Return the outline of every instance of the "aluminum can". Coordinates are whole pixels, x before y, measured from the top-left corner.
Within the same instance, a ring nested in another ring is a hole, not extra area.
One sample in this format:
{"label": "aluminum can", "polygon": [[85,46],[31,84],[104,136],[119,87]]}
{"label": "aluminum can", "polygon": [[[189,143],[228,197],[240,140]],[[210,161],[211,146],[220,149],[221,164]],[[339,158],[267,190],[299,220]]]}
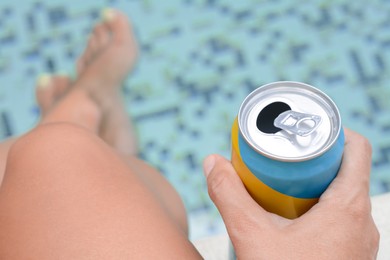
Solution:
{"label": "aluminum can", "polygon": [[335,177],[340,167],[344,146],[344,136],[339,112],[334,102],[324,93],[310,85],[298,82],[286,81],[269,83],[257,89],[248,95],[241,105],[239,112],[232,126],[232,163],[250,195],[266,210],[284,217],[291,219],[299,217],[313,206]]}

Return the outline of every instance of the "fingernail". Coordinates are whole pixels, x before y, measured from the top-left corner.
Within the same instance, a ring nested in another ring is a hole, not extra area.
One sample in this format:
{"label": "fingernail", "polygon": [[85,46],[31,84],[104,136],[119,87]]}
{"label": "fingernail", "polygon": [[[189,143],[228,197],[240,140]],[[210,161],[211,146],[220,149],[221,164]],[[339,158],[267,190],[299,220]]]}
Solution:
{"label": "fingernail", "polygon": [[110,8],[107,8],[103,9],[101,16],[103,21],[109,22],[113,20],[114,19],[116,15],[114,10]]}
{"label": "fingernail", "polygon": [[207,178],[209,174],[210,174],[213,169],[215,165],[215,156],[213,155],[208,156],[204,161],[204,165],[203,163],[204,169],[204,174]]}
{"label": "fingernail", "polygon": [[38,79],[37,86],[40,88],[46,88],[50,86],[52,81],[52,78],[50,74],[42,74]]}

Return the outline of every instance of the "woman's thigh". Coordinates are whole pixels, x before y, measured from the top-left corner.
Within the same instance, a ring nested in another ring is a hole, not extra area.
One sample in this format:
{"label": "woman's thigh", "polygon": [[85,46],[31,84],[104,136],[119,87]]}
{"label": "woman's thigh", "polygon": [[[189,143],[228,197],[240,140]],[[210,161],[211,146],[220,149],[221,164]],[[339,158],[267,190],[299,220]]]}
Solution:
{"label": "woman's thigh", "polygon": [[188,259],[200,256],[182,231],[140,178],[113,150],[97,137],[84,129],[67,124],[56,123],[40,126],[17,141],[10,149],[4,179],[0,191],[0,259],[19,259],[24,258],[49,259],[94,259],[98,258],[113,259],[133,258],[152,259],[162,258],[169,259]]}
{"label": "woman's thigh", "polygon": [[128,157],[124,159],[126,163],[134,173],[135,173],[154,196],[157,201],[158,201],[165,211],[174,221],[184,233],[188,235],[188,225],[186,211],[182,200],[177,192],[169,182],[165,178],[162,174],[152,167],[143,161],[135,157]]}

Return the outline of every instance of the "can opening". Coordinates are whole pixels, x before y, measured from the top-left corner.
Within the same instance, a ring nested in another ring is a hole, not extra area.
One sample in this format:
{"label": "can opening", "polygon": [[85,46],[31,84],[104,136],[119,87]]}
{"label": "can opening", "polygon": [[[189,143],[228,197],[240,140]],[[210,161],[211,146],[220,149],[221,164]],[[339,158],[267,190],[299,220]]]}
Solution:
{"label": "can opening", "polygon": [[282,129],[275,126],[274,127],[274,122],[277,117],[282,113],[286,111],[291,110],[290,106],[283,102],[274,102],[264,107],[258,115],[256,123],[257,127],[261,132],[269,134],[273,134],[278,132],[282,130]]}

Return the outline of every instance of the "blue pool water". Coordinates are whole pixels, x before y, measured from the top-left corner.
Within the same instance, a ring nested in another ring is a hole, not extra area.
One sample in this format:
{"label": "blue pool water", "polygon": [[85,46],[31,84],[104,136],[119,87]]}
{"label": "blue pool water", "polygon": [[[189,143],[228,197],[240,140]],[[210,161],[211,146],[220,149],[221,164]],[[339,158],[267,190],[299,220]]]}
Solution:
{"label": "blue pool water", "polygon": [[189,213],[191,237],[196,238],[225,231],[220,216],[208,197],[201,166],[202,159],[209,153],[219,153],[229,158],[230,152],[230,128],[242,99],[256,87],[269,82],[281,80],[294,80],[309,83],[325,91],[339,106],[344,125],[365,135],[373,145],[371,195],[383,193],[390,189],[390,2],[377,0],[369,1],[328,0],[318,1],[263,1],[169,0],[165,1],[115,0],[78,1],[74,0],[0,0],[0,138],[20,134],[33,127],[40,115],[34,97],[34,81],[42,73],[74,73],[74,61],[82,51],[91,28],[98,20],[102,8],[109,6],[119,8],[130,16],[138,38],[141,54],[137,67],[126,82],[123,93],[129,114],[133,117],[138,131],[143,157],[162,171],[182,196]]}

